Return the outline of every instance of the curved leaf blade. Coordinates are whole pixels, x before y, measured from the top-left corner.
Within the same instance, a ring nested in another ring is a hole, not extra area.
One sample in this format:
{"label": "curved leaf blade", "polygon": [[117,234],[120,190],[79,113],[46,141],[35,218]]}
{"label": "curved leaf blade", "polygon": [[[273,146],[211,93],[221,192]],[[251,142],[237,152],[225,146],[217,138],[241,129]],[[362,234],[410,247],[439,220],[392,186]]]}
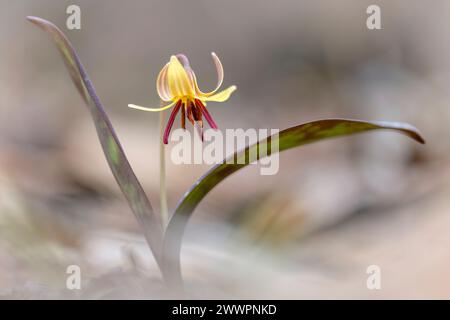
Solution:
{"label": "curved leaf blade", "polygon": [[[253,151],[257,152],[258,144],[255,144],[245,149],[237,152],[230,156],[236,159],[244,157],[247,161],[243,164],[227,164],[226,161],[213,167],[201,177],[196,182],[185,194],[179,203],[169,222],[164,240],[163,257],[163,265],[170,270],[171,274],[176,275],[175,281],[181,282],[180,257],[181,244],[184,231],[190,217],[197,206],[200,202],[213,188],[230,175],[248,165],[249,154]],[[422,144],[425,142],[418,130],[414,127],[406,123],[381,121],[366,121],[347,119],[324,119],[303,124],[286,129],[279,133],[279,152],[307,144],[326,139],[359,133],[374,130],[392,130],[398,132],[407,136]]]}
{"label": "curved leaf blade", "polygon": [[158,264],[160,264],[160,256],[163,234],[161,226],[147,197],[141,185],[133,171],[110,121],[80,60],[74,48],[64,34],[52,23],[46,20],[36,17],[29,16],[28,20],[42,29],[50,35],[60,52],[75,85],[89,109],[91,113],[101,145],[110,168],[119,186],[134,214],[143,229],[145,237]]}

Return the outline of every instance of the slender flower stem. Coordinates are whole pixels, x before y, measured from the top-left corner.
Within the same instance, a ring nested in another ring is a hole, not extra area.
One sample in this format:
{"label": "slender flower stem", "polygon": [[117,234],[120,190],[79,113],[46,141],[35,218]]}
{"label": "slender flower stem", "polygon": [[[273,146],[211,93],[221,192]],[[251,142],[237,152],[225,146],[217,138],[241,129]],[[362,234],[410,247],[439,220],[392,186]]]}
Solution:
{"label": "slender flower stem", "polygon": [[163,142],[164,129],[165,115],[165,110],[160,113],[160,124],[159,122],[160,130],[160,157],[159,161],[160,173],[160,206],[161,220],[163,231],[164,231],[167,225],[168,221],[168,207],[167,203],[166,180],[166,175],[165,152],[165,146]]}
{"label": "slender flower stem", "polygon": [[[159,162],[160,172],[160,206],[161,222],[163,233],[163,237],[169,221],[166,185],[166,164],[165,160],[166,134],[165,130],[168,130],[167,135],[167,140],[171,124],[176,116],[177,111],[173,112],[169,118],[168,129],[164,129],[166,111],[161,111],[159,119],[160,138],[159,140],[160,146],[159,150],[160,154]],[[183,284],[181,274],[181,270],[175,266],[172,265],[172,261],[165,260],[161,268],[164,278],[170,290],[177,294],[183,295]],[[179,110],[181,104],[176,106]]]}

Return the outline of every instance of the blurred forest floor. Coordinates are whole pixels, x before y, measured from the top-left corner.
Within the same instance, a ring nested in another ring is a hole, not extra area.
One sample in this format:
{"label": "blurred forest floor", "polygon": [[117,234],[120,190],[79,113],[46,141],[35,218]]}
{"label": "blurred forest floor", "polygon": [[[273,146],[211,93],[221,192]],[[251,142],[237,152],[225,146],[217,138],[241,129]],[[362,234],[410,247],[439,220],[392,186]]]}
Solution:
{"label": "blurred forest floor", "polygon": [[[262,177],[254,165],[230,177],[203,200],[188,228],[182,252],[183,271],[190,298],[450,298],[449,282],[450,174],[450,92],[450,2],[380,1],[384,29],[372,32],[365,28],[367,1],[283,1],[278,2],[196,1],[189,5],[168,1],[135,1],[132,6],[119,1],[81,1],[83,26],[81,31],[66,31],[86,67],[114,125],[132,165],[158,211],[158,116],[127,109],[128,102],[152,106],[158,101],[154,87],[155,76],[171,54],[185,51],[204,88],[214,84],[214,69],[208,53],[216,51],[225,67],[225,85],[237,84],[237,93],[223,106],[211,104],[210,110],[221,128],[283,128],[318,118],[335,117],[405,121],[419,127],[428,143],[424,147],[391,132],[371,133],[333,140],[281,153],[279,174]],[[0,73],[0,298],[167,298],[160,276],[137,223],[114,182],[99,145],[91,119],[68,76],[60,57],[47,36],[25,21],[25,15],[38,15],[64,27],[66,2],[44,1],[0,4],[0,21],[10,26],[2,29]],[[202,165],[178,166],[168,162],[169,205],[172,210],[183,193],[209,167]],[[82,271],[82,290],[66,290],[67,265],[78,264]],[[371,265],[381,266],[382,290],[368,290],[366,268]],[[193,16],[188,25],[180,25],[188,13]]]}

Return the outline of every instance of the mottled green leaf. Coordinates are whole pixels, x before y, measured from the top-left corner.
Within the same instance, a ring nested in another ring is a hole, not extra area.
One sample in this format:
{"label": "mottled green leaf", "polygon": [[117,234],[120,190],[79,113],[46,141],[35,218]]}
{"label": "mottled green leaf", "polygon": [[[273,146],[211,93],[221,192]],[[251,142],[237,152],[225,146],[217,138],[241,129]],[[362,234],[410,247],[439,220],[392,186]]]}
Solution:
{"label": "mottled green leaf", "polygon": [[[223,163],[214,166],[193,185],[185,194],[179,203],[169,222],[166,232],[163,251],[163,262],[166,268],[170,268],[170,273],[177,276],[172,280],[181,284],[180,261],[180,257],[181,243],[185,227],[194,210],[207,193],[222,181],[233,173],[243,168],[249,164],[249,154],[258,149],[258,143],[230,156],[236,159],[246,159],[245,164],[231,164]],[[421,143],[425,143],[417,129],[410,125],[405,123],[381,121],[364,121],[344,119],[326,119],[311,122],[289,128],[284,130],[279,133],[279,151],[282,151],[321,140],[368,131],[383,129],[393,130],[406,135]]]}
{"label": "mottled green leaf", "polygon": [[129,205],[143,229],[147,241],[158,263],[160,262],[160,256],[162,241],[162,228],[144,191],[134,173],[126,157],[118,138],[108,117],[81,62],[72,45],[65,36],[53,23],[37,17],[27,17],[27,19],[48,33],[51,37],[62,55],[69,72],[74,83],[90,111],[94,122],[101,145],[108,163],[115,178]]}

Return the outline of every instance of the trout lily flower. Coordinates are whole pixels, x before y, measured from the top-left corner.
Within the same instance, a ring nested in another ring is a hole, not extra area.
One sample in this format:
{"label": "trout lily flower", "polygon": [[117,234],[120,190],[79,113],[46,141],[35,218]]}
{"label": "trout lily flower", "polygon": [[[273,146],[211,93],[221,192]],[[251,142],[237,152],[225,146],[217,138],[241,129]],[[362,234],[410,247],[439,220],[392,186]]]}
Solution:
{"label": "trout lily flower", "polygon": [[212,57],[217,71],[218,77],[217,86],[213,91],[205,93],[199,89],[194,71],[190,67],[189,62],[186,56],[182,54],[172,55],[169,62],[162,68],[157,78],[156,86],[158,94],[162,102],[168,104],[158,108],[150,108],[129,104],[129,108],[156,112],[165,110],[174,107],[170,115],[163,137],[164,144],[168,143],[169,134],[175,119],[181,109],[181,126],[184,130],[186,117],[198,131],[201,137],[203,137],[203,116],[211,128],[218,129],[217,125],[206,108],[206,103],[210,101],[215,102],[224,102],[229,98],[232,92],[236,90],[236,86],[232,86],[220,92],[217,92],[222,84],[224,75],[222,64],[216,54],[212,52]]}

